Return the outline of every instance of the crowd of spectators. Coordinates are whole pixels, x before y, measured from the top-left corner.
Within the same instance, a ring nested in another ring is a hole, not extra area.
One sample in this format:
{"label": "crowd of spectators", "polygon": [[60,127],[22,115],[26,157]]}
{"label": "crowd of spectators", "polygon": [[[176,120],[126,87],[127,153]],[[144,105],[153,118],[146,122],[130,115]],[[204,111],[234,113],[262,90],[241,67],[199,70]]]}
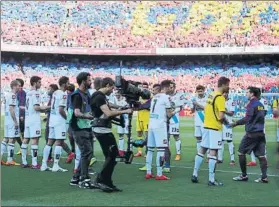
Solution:
{"label": "crowd of spectators", "polygon": [[67,3],[63,2],[37,1],[2,1],[1,6],[1,15],[2,41],[11,44],[16,44],[46,46],[85,47],[100,48],[169,48],[243,46],[261,46],[266,45],[279,46],[279,2],[275,1],[80,1]]}

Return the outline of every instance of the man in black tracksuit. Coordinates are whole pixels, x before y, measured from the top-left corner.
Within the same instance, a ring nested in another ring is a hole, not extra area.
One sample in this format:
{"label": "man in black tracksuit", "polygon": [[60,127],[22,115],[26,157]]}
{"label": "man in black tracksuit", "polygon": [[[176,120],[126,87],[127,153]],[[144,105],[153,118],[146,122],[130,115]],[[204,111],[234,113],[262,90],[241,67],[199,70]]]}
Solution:
{"label": "man in black tracksuit", "polygon": [[265,121],[266,111],[263,105],[259,100],[261,93],[259,88],[253,87],[248,87],[246,94],[249,100],[247,107],[246,116],[243,118],[229,125],[232,127],[239,125],[245,125],[245,129],[246,133],[241,142],[239,146],[238,154],[239,156],[239,162],[242,173],[240,176],[233,178],[233,180],[238,181],[248,181],[248,178],[246,168],[246,153],[250,154],[253,151],[258,158],[260,163],[260,166],[262,174],[261,178],[255,180],[255,182],[262,183],[268,183],[267,172],[267,161],[265,155],[266,142],[264,130],[265,125]]}

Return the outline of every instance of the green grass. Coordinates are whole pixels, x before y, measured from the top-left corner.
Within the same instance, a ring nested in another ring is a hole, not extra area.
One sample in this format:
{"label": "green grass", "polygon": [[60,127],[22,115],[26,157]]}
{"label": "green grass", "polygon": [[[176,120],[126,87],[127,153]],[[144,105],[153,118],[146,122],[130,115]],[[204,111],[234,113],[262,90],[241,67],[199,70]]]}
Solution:
{"label": "green grass", "polygon": [[[251,173],[248,182],[240,183],[232,181],[232,177],[238,175],[239,171],[238,164],[234,167],[229,166],[228,151],[226,145],[225,158],[224,163],[217,166],[217,170],[216,175],[217,179],[224,182],[224,186],[216,188],[207,186],[208,175],[207,164],[203,162],[199,176],[200,184],[192,184],[190,180],[193,168],[196,151],[195,140],[193,136],[193,120],[190,118],[183,118],[181,129],[182,151],[182,161],[172,161],[173,168],[169,175],[171,179],[170,181],[165,181],[145,180],[143,172],[138,171],[138,167],[144,166],[145,158],[134,158],[133,164],[127,165],[120,163],[117,165],[113,177],[114,183],[124,190],[122,193],[114,193],[108,194],[95,190],[86,190],[69,186],[69,181],[72,175],[73,164],[64,164],[65,159],[61,160],[61,165],[65,168],[69,169],[69,172],[63,173],[41,172],[37,170],[25,169],[18,167],[12,167],[2,166],[2,206],[153,206],[185,206],[191,205],[206,206],[210,205],[229,206],[245,205],[254,206],[278,206],[279,184],[279,174],[275,166],[277,158],[275,151],[276,122],[272,120],[267,121],[266,131],[267,131],[268,152],[269,168],[268,169],[270,184],[259,184],[252,181],[259,176],[260,172],[259,167],[249,167],[247,172]],[[234,139],[236,150],[244,132],[243,127],[239,127],[234,129]],[[100,161],[96,164],[95,169],[97,171],[101,169],[103,157],[98,143],[95,144],[95,154]],[[172,152],[172,160],[174,159],[174,144],[173,140],[171,144]],[[40,145],[40,153],[44,146],[44,139],[42,139]],[[16,161],[20,162],[22,157],[16,156]],[[1,126],[1,134],[3,137],[3,130]]]}

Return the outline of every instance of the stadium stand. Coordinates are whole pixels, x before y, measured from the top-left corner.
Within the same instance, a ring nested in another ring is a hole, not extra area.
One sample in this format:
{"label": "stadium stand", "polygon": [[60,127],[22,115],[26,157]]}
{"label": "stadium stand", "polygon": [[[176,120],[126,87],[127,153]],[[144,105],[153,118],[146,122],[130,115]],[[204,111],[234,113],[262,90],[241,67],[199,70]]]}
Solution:
{"label": "stadium stand", "polygon": [[214,57],[216,58],[194,57],[189,58],[181,57],[158,57],[153,59],[148,57],[136,58],[127,57],[122,62],[120,56],[113,59],[108,59],[104,56],[102,61],[99,57],[92,57],[88,56],[82,57],[69,57],[62,56],[26,55],[18,57],[14,54],[13,58],[7,54],[2,58],[1,69],[1,83],[3,88],[9,88],[10,81],[15,77],[19,77],[25,79],[27,85],[29,85],[29,78],[33,75],[37,75],[43,77],[43,88],[45,89],[52,83],[56,83],[58,78],[63,75],[70,76],[71,81],[75,82],[76,75],[81,71],[89,71],[93,77],[102,77],[109,76],[114,78],[122,68],[122,74],[127,79],[141,82],[145,81],[151,84],[157,83],[164,79],[173,79],[177,84],[177,89],[190,93],[194,93],[196,85],[201,84],[207,87],[210,92],[215,86],[216,80],[221,76],[227,76],[231,78],[231,93],[239,93],[244,92],[247,87],[251,85],[260,85],[268,92],[279,92],[277,85],[279,82],[279,72],[278,68],[279,62],[276,56],[267,57],[261,56],[252,57],[244,59],[242,58],[230,58]]}
{"label": "stadium stand", "polygon": [[243,1],[211,1],[195,2],[172,1],[95,1],[91,2],[83,1],[66,3],[56,2],[38,2],[34,1],[23,2],[3,1],[1,10],[2,42],[13,44],[48,46],[82,47],[103,48],[184,48],[193,47],[256,46],[267,45],[274,46],[279,45],[279,1]]}

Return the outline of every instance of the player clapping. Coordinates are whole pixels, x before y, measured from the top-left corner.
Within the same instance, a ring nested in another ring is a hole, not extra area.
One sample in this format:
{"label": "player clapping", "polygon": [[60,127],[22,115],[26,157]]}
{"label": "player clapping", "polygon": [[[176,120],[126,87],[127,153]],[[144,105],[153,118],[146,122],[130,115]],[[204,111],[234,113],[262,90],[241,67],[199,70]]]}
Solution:
{"label": "player clapping", "polygon": [[39,139],[41,135],[41,119],[40,114],[41,112],[45,112],[50,109],[50,106],[40,106],[41,100],[40,93],[38,90],[41,86],[41,78],[37,76],[32,76],[30,80],[31,88],[31,90],[27,93],[26,97],[25,116],[25,126],[23,144],[21,145],[22,155],[22,167],[25,168],[30,167],[28,166],[26,156],[27,158],[27,150],[30,139],[32,139],[31,150],[32,160],[32,164],[31,168],[34,169],[40,169],[40,165],[37,162],[38,149]]}

